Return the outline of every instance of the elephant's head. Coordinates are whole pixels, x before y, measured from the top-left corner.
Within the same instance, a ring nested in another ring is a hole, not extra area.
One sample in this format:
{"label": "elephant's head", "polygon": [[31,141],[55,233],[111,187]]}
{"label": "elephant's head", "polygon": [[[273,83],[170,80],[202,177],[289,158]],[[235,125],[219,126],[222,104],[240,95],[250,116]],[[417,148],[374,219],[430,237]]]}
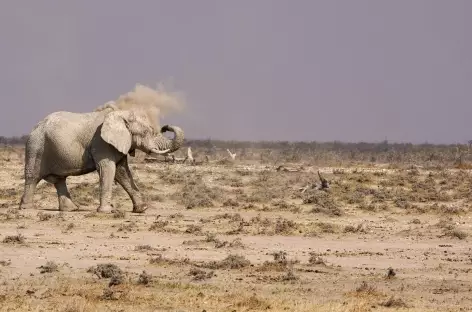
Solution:
{"label": "elephant's head", "polygon": [[[184,132],[180,127],[166,125],[156,132],[147,115],[138,111],[128,110],[120,110],[118,111],[113,111],[107,114],[102,125],[101,132],[101,136],[103,140],[116,148],[120,152],[124,154],[131,153],[133,156],[135,148],[141,150],[147,153],[166,154],[178,150],[182,145],[184,138]],[[171,140],[164,136],[163,133],[168,131],[174,132],[174,138]]]}

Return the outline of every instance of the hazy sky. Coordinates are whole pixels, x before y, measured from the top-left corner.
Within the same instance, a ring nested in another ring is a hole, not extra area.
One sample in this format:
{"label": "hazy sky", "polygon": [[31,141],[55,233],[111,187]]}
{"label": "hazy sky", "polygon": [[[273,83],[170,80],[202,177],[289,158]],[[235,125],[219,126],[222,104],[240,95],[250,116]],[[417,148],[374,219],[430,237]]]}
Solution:
{"label": "hazy sky", "polygon": [[418,142],[465,142],[472,137],[472,1],[468,0],[223,0],[80,0],[11,0],[0,3],[0,101],[2,108],[0,135],[25,135],[40,120],[53,111],[66,110],[79,112],[88,111],[132,89],[137,82],[154,86],[159,81],[170,82],[174,89],[184,92],[188,102],[186,111],[161,121],[181,125],[188,138],[210,138],[252,140],[378,141],[382,140]]}

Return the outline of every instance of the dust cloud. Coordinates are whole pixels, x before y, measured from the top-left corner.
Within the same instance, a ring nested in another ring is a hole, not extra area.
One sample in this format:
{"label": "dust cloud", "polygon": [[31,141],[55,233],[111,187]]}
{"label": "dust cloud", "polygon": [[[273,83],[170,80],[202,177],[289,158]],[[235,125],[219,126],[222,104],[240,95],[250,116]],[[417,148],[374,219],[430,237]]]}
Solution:
{"label": "dust cloud", "polygon": [[119,96],[116,101],[110,101],[95,109],[96,112],[110,108],[114,110],[133,110],[145,113],[153,125],[158,126],[159,124],[159,118],[167,116],[173,113],[182,112],[185,107],[185,101],[182,93],[166,91],[163,84],[158,84],[155,89],[141,84],[137,84],[133,90]]}

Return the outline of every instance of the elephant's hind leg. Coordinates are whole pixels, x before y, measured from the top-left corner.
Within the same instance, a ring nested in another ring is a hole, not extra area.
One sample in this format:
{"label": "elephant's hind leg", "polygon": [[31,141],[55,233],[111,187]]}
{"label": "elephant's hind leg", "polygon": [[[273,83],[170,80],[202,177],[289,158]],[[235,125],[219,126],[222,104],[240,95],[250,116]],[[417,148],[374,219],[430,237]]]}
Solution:
{"label": "elephant's hind leg", "polygon": [[130,197],[132,201],[133,205],[133,212],[138,213],[143,213],[148,207],[143,201],[142,196],[134,181],[133,177],[128,165],[127,156],[121,162],[117,164],[115,176],[115,180],[120,184]]}
{"label": "elephant's hind leg", "polygon": [[19,209],[30,209],[34,208],[33,200],[35,191],[37,186],[40,180],[36,178],[32,177],[27,177],[26,179],[25,177],[24,191],[20,202]]}
{"label": "elephant's hind leg", "polygon": [[54,181],[54,185],[56,189],[58,197],[59,205],[59,211],[67,211],[78,210],[78,207],[72,202],[70,194],[68,190],[65,176],[64,178],[60,177],[62,178],[56,178],[56,181]]}
{"label": "elephant's hind leg", "polygon": [[34,202],[33,204],[34,195],[37,185],[41,181],[40,172],[40,167],[41,165],[40,158],[38,155],[38,151],[32,143],[31,139],[28,139],[26,146],[25,157],[24,178],[25,178],[23,195],[22,195],[19,207],[19,209],[30,209],[34,208]]}

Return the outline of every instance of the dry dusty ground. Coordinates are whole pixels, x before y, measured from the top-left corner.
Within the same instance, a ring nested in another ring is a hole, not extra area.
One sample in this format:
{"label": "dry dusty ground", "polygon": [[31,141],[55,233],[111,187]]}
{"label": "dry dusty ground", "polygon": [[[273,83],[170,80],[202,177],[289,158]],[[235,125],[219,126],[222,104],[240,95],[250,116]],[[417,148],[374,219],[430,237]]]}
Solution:
{"label": "dry dusty ground", "polygon": [[[99,215],[94,212],[98,204],[98,177],[96,173],[67,179],[73,200],[82,206],[80,211],[63,213],[57,212],[57,199],[53,185],[41,182],[36,193],[37,210],[17,211],[23,185],[23,151],[5,149],[1,152],[0,191],[0,311],[318,311],[469,311],[472,303],[472,255],[470,242],[471,224],[472,178],[467,170],[382,169],[369,167],[343,168],[320,168],[306,165],[301,172],[276,171],[274,167],[259,164],[217,163],[202,165],[151,163],[134,160],[133,167],[141,188],[153,203],[153,207],[141,215],[131,213],[131,203],[120,186],[115,186],[114,196],[119,212],[109,215]],[[302,194],[300,188],[318,180],[316,172],[319,168],[330,182],[329,190],[309,189]]]}

